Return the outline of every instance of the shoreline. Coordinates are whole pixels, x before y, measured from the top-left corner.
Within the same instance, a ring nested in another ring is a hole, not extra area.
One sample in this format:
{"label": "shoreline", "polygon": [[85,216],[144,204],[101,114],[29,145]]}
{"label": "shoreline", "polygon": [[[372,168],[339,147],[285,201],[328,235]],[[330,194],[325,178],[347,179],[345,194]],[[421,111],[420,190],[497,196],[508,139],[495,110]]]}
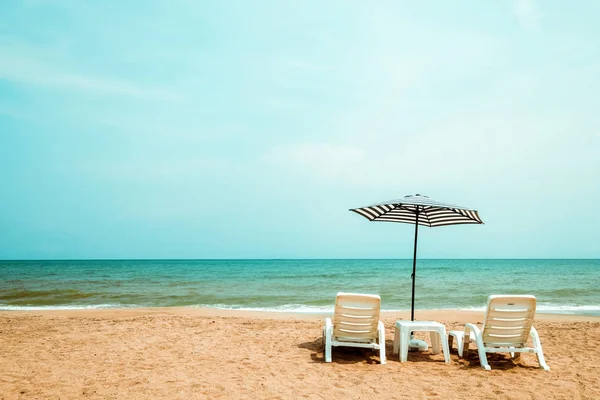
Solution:
{"label": "shoreline", "polygon": [[[122,318],[146,315],[162,314],[195,317],[213,317],[287,320],[309,321],[320,320],[332,315],[334,312],[310,312],[276,311],[236,310],[228,309],[193,307],[145,307],[141,308],[107,308],[85,309],[55,309],[33,310],[0,310],[0,316],[6,317],[22,315],[54,316],[63,317]],[[434,309],[432,310],[415,310],[416,319],[423,320],[433,320],[459,322],[463,323],[482,320],[484,311],[478,311],[454,309]],[[557,322],[600,322],[600,316],[593,316],[577,314],[558,314],[537,312],[535,319],[540,321]],[[410,311],[387,311],[381,310],[381,318],[386,320],[393,319],[410,319]]]}

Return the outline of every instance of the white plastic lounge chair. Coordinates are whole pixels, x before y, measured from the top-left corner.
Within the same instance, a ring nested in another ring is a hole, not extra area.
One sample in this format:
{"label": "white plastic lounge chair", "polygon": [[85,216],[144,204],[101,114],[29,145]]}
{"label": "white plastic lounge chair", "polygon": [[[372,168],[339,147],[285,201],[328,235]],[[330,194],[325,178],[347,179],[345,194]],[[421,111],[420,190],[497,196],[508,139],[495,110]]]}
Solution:
{"label": "white plastic lounge chair", "polygon": [[[532,326],[536,309],[536,298],[531,295],[490,295],[488,299],[483,328],[480,330],[475,324],[467,323],[464,331],[453,330],[448,333],[449,348],[451,348],[453,339],[456,338],[459,357],[463,357],[464,350],[468,351],[469,342],[476,342],[481,365],[486,371],[491,369],[487,361],[486,353],[509,352],[513,358],[518,358],[522,352],[528,352],[536,354],[540,367],[548,372],[549,368],[545,361],[541,344],[537,330]],[[532,337],[533,347],[527,347],[528,336]]]}
{"label": "white plastic lounge chair", "polygon": [[381,299],[378,295],[357,294],[341,292],[337,294],[333,320],[326,318],[323,330],[323,339],[325,358],[325,362],[332,362],[332,346],[339,346],[369,348],[379,350],[381,364],[386,364],[385,339],[385,329],[383,324],[379,319]]}

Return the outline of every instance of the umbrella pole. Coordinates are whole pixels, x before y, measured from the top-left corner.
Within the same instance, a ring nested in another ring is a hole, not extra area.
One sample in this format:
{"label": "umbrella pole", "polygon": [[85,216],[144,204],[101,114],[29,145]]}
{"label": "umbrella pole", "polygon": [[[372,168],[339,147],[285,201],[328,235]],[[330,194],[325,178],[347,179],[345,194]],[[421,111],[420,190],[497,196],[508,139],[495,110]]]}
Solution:
{"label": "umbrella pole", "polygon": [[417,205],[416,210],[416,219],[415,228],[414,251],[413,261],[412,282],[412,290],[411,313],[411,321],[414,321],[414,312],[415,290],[416,265],[417,249],[418,230],[419,212],[419,208]]}

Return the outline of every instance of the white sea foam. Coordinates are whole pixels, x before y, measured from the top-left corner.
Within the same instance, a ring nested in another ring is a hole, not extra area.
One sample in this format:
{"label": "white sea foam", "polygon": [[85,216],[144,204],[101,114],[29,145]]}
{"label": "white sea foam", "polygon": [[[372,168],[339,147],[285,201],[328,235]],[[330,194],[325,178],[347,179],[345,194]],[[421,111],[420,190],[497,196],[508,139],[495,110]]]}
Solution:
{"label": "white sea foam", "polygon": [[[283,312],[296,313],[319,314],[332,313],[334,308],[331,306],[313,306],[298,304],[288,304],[279,306],[267,307],[250,307],[238,305],[212,304],[203,304],[201,305],[195,305],[190,307],[219,309],[230,310],[253,311],[262,312]],[[584,305],[580,306],[570,305],[537,305],[537,311],[543,313],[570,314],[583,314],[600,315],[600,306],[592,305]],[[452,307],[436,309],[441,311],[446,310],[476,311],[481,312],[485,311],[486,306],[479,306],[477,307],[462,307],[456,308]],[[387,309],[383,308],[382,311],[389,312],[403,312],[410,311],[410,309]],[[424,309],[417,309],[418,312]]]}
{"label": "white sea foam", "polygon": [[[569,314],[581,314],[600,315],[600,305],[560,305],[544,304],[542,305],[538,304],[535,311],[542,313]],[[486,310],[486,306],[479,306],[477,307],[470,307],[448,308],[440,308],[440,310],[455,310],[484,312]]]}
{"label": "white sea foam", "polygon": [[0,304],[0,311],[31,311],[54,310],[76,310],[99,309],[122,308],[136,308],[140,306],[134,305],[112,304],[84,305],[57,305],[35,306],[22,306],[8,305]]}
{"label": "white sea foam", "polygon": [[[315,306],[299,304],[290,304],[268,307],[252,307],[240,305],[214,304],[199,304],[188,307],[197,308],[210,308],[215,309],[266,312],[298,313],[303,314],[327,314],[333,312],[334,307],[330,305],[326,306]],[[57,305],[35,306],[20,306],[0,304],[0,311],[30,311],[53,310],[76,310],[99,309],[126,308],[144,308],[148,306],[130,304],[108,304],[86,305]],[[577,314],[600,315],[600,305],[567,305],[537,304],[537,311],[541,313],[572,314]],[[477,307],[441,308],[437,310],[458,310],[483,312],[487,308],[484,306]],[[384,309],[381,311],[390,312],[406,312],[411,309]],[[417,309],[418,312],[424,309]]]}
{"label": "white sea foam", "polygon": [[[471,311],[477,311],[482,312],[486,310],[486,306],[479,306],[477,307],[466,307],[458,308],[458,310]],[[452,308],[447,308],[448,310],[452,310]],[[456,310],[456,308],[453,309]]]}
{"label": "white sea foam", "polygon": [[541,305],[537,304],[537,311],[544,313],[579,314],[583,313],[600,315],[600,305]]}
{"label": "white sea foam", "polygon": [[189,306],[196,308],[208,308],[230,310],[250,311],[269,312],[283,312],[304,313],[308,313],[312,314],[317,313],[333,313],[333,306],[313,306],[298,304],[288,304],[279,306],[267,307],[252,307],[237,305],[215,304],[202,304],[200,305]]}

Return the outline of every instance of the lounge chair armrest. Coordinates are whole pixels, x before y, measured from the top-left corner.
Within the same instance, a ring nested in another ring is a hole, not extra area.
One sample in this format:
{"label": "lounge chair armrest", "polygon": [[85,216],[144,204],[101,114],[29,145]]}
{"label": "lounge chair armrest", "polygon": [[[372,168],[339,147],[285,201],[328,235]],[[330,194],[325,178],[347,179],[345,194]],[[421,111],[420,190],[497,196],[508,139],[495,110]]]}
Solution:
{"label": "lounge chair armrest", "polygon": [[466,323],[465,326],[465,337],[469,337],[470,335],[469,336],[470,331],[474,331],[472,332],[476,335],[474,336],[479,336],[480,334],[480,329],[474,324],[470,323]]}
{"label": "lounge chair armrest", "polygon": [[332,332],[333,328],[333,324],[331,319],[330,318],[326,318],[325,321],[325,330],[327,333]]}
{"label": "lounge chair armrest", "polygon": [[547,371],[551,370],[550,369],[545,360],[545,359],[540,339],[537,330],[532,326],[530,331],[530,335],[533,341],[533,344],[538,361],[541,368]]}

